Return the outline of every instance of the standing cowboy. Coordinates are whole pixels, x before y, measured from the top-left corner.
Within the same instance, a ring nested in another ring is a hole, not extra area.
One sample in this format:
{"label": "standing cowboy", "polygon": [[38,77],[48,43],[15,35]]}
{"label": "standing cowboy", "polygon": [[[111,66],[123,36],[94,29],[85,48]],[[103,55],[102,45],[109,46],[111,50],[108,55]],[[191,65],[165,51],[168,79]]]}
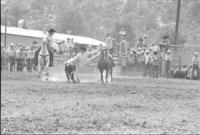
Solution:
{"label": "standing cowboy", "polygon": [[197,78],[198,80],[200,75],[199,71],[200,59],[198,55],[198,51],[197,53],[196,51],[192,59],[192,79],[194,79],[194,73],[196,70],[197,74]]}
{"label": "standing cowboy", "polygon": [[15,70],[15,66],[16,56],[16,51],[14,47],[14,45],[12,42],[9,49],[8,47],[9,60],[10,66],[10,70],[11,72]]}
{"label": "standing cowboy", "polygon": [[145,69],[144,76],[150,75],[148,76],[150,76],[151,60],[151,56],[149,51],[147,49],[145,56]]}
{"label": "standing cowboy", "polygon": [[168,50],[166,55],[165,56],[165,60],[164,58],[165,62],[165,73],[168,79],[169,75],[169,72],[172,60],[172,57],[171,52],[172,51]]}
{"label": "standing cowboy", "polygon": [[153,62],[153,77],[158,78],[159,74],[159,67],[160,59],[157,51],[154,51],[153,54],[153,58],[152,56]]}

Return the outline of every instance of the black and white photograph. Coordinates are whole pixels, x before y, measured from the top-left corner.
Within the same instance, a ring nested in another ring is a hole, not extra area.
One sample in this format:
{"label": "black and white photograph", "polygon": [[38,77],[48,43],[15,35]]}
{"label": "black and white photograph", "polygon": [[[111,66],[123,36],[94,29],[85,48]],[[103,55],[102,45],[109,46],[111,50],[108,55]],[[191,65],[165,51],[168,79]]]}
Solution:
{"label": "black and white photograph", "polygon": [[1,0],[1,135],[29,135],[47,134],[51,135],[60,134],[64,135],[110,134],[135,134],[139,135],[150,134],[168,135],[175,134],[186,134],[195,135],[200,134],[200,0]]}

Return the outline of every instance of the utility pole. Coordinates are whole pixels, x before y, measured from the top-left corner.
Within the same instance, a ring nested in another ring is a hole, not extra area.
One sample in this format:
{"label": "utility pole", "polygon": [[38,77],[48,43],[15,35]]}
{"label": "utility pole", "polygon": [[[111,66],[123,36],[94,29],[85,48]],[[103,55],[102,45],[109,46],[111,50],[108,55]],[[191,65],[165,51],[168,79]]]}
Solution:
{"label": "utility pole", "polygon": [[[180,14],[181,0],[178,0],[177,7],[176,23],[175,34],[174,45],[177,45],[178,44],[178,40],[179,26]],[[181,56],[177,54],[177,47],[175,47],[174,50],[175,55],[177,55],[178,59],[179,66],[181,66],[182,61]]]}
{"label": "utility pole", "polygon": [[178,41],[177,43],[178,39],[179,25],[180,16],[180,12],[181,0],[178,0],[177,7],[177,13],[176,18],[176,22],[175,35],[174,44],[177,45]]}

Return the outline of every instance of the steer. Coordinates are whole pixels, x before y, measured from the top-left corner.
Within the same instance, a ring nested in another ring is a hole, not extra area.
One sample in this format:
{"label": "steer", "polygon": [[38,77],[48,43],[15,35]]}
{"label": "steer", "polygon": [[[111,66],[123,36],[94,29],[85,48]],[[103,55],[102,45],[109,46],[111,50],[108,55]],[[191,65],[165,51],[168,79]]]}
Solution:
{"label": "steer", "polygon": [[70,78],[73,82],[73,83],[77,83],[74,78],[74,73],[76,70],[76,66],[68,63],[66,63],[65,66],[65,73],[68,80],[68,84],[70,82]]}

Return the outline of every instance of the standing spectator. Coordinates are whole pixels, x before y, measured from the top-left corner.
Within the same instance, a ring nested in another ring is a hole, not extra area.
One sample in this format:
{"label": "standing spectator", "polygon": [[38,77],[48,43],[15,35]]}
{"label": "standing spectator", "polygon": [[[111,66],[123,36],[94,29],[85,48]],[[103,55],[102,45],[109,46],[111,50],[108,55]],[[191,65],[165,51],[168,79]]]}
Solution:
{"label": "standing spectator", "polygon": [[198,80],[200,75],[199,72],[200,58],[199,59],[198,52],[195,52],[195,53],[192,59],[192,79],[194,79],[194,74],[195,70],[197,74],[197,78]]}
{"label": "standing spectator", "polygon": [[34,53],[33,49],[29,48],[27,48],[27,71],[32,72],[34,60]]}
{"label": "standing spectator", "polygon": [[107,34],[106,41],[106,46],[108,49],[112,48],[112,39],[110,35],[111,34]]}
{"label": "standing spectator", "polygon": [[15,70],[15,63],[16,55],[16,51],[14,47],[14,45],[15,44],[11,43],[10,48],[8,48],[9,59],[10,69],[11,72]]}
{"label": "standing spectator", "polygon": [[159,56],[157,51],[154,51],[153,54],[153,58],[152,56],[153,62],[153,77],[158,78],[159,74],[159,63],[160,61]]}
{"label": "standing spectator", "polygon": [[8,62],[7,64],[8,60],[8,57],[6,49],[4,46],[4,44],[1,44],[1,70],[6,69],[7,69],[7,68]]}
{"label": "standing spectator", "polygon": [[149,51],[146,51],[145,60],[145,69],[144,76],[150,75],[148,76],[150,76],[151,60],[151,56]]}
{"label": "standing spectator", "polygon": [[24,65],[23,56],[23,49],[21,46],[17,52],[17,71],[22,71],[24,66],[23,63]]}
{"label": "standing spectator", "polygon": [[172,51],[168,50],[166,55],[165,56],[165,73],[168,79],[169,75],[169,72],[172,60],[172,57],[171,52]]}
{"label": "standing spectator", "polygon": [[34,57],[33,67],[34,71],[37,71],[38,59],[38,55],[41,49],[41,47],[39,47],[37,43],[33,45],[33,49]]}

